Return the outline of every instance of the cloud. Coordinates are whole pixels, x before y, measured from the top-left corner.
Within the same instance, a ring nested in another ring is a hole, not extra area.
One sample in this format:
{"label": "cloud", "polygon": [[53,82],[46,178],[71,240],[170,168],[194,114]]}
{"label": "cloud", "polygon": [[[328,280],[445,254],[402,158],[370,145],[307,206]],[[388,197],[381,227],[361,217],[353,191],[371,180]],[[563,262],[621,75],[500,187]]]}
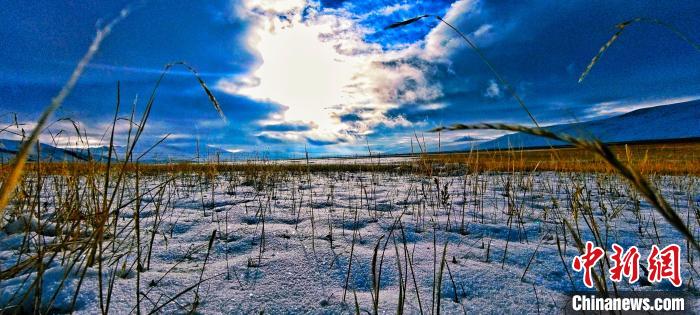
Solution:
{"label": "cloud", "polygon": [[[122,117],[129,117],[133,96],[140,95],[135,114],[139,116],[163,65],[167,61],[186,60],[198,70],[217,97],[231,124],[221,122],[194,78],[177,68],[160,85],[142,145],[146,147],[167,133],[173,134],[166,144],[172,151],[201,150],[204,142],[251,152],[271,148],[279,152],[301,152],[306,144],[310,152],[339,154],[365,152],[365,140],[369,138],[374,151],[408,150],[413,133],[440,125],[487,122],[532,123],[479,57],[455,31],[431,17],[405,27],[384,32],[385,25],[423,14],[440,15],[468,37],[521,97],[541,125],[617,114],[638,108],[691,99],[700,87],[700,73],[687,70],[700,68],[700,61],[686,42],[677,39],[664,28],[644,24],[629,30],[614,44],[582,85],[576,79],[611,33],[611,26],[632,16],[647,16],[649,12],[683,30],[698,29],[700,22],[694,15],[700,8],[700,3],[656,2],[640,7],[621,2],[586,3],[582,2],[446,0],[425,1],[261,0],[216,0],[204,4],[186,1],[169,3],[149,2],[115,29],[56,116],[73,118],[87,131],[82,142],[102,145],[114,111],[115,81],[121,81]],[[7,26],[2,34],[13,44],[0,51],[0,93],[5,111],[17,112],[23,122],[35,120],[68,76],[94,35],[94,22],[121,9],[119,2],[83,7],[70,2],[55,2],[51,10],[43,10],[40,4],[12,4],[0,14],[0,22]],[[50,128],[58,142],[65,146],[84,146],[68,124]],[[128,125],[119,121],[116,141],[123,146]],[[443,144],[464,134],[442,133]],[[487,138],[487,133],[468,133],[473,137]],[[41,140],[50,144],[54,139],[45,134]]]}
{"label": "cloud", "polygon": [[265,131],[257,134],[256,137],[259,140],[266,143],[280,143],[278,144],[287,143],[285,144],[294,143],[298,143],[304,140],[304,137],[298,133],[282,132]]}
{"label": "cloud", "polygon": [[346,114],[338,115],[339,120],[344,123],[346,123],[357,122],[362,121],[362,117],[358,114],[354,113],[350,113]]}
{"label": "cloud", "polygon": [[283,137],[279,137],[274,134],[265,133],[261,133],[256,136],[257,139],[264,143],[273,144],[282,144],[286,141]]}
{"label": "cloud", "polygon": [[[44,127],[42,132],[39,137],[39,142],[61,148],[74,149],[80,149],[104,146],[109,144],[110,132],[112,128],[112,121],[82,121],[77,119],[59,118],[54,120]],[[5,138],[15,140],[26,140],[37,125],[35,121],[23,121],[18,118],[17,124],[13,123],[6,123],[0,138]],[[126,146],[129,129],[129,123],[124,120],[118,120],[114,126],[114,146]],[[145,138],[161,138],[166,135],[162,133],[162,123],[154,122],[150,129],[146,129],[144,133]],[[176,134],[170,136],[179,139],[185,138],[186,135]]]}
{"label": "cloud", "polygon": [[442,103],[431,103],[427,104],[423,104],[418,106],[418,109],[424,111],[440,110],[446,108],[447,106],[446,104]]}
{"label": "cloud", "polygon": [[411,8],[411,5],[404,3],[400,4],[396,4],[388,6],[385,7],[379,10],[379,15],[381,15],[386,16],[391,15],[399,11],[403,11],[407,10]]}
{"label": "cloud", "polygon": [[482,24],[478,29],[471,33],[476,38],[481,38],[488,35],[493,28],[493,25],[491,24]]}
{"label": "cloud", "polygon": [[322,7],[327,8],[337,8],[343,5],[346,1],[344,0],[320,0]]}
{"label": "cloud", "polygon": [[[463,47],[464,43],[461,38],[454,36],[454,31],[444,24],[441,23],[436,25],[427,35],[425,41],[425,50],[423,54],[426,59],[436,59],[445,61],[449,60],[449,55],[460,50],[456,48]],[[443,19],[449,23],[454,25],[478,10],[478,1],[472,0],[458,0],[451,4]]]}
{"label": "cloud", "polygon": [[313,122],[309,123],[297,122],[290,122],[288,123],[276,123],[264,125],[260,126],[263,131],[289,132],[287,131],[307,131],[311,130],[317,126]]}
{"label": "cloud", "polygon": [[496,82],[495,80],[491,80],[490,79],[489,84],[484,93],[484,96],[490,98],[496,98],[501,96],[501,91],[499,86]]}
{"label": "cloud", "polygon": [[225,127],[228,123],[225,121],[221,119],[200,119],[195,122],[195,126],[199,128],[220,128]]}
{"label": "cloud", "polygon": [[332,145],[345,142],[341,139],[336,139],[326,140],[320,139],[306,138],[307,141],[311,144],[317,146],[323,146]]}
{"label": "cloud", "polygon": [[[263,126],[262,131],[275,131],[275,134],[265,133],[263,140],[278,139],[304,141],[313,145],[327,145],[331,143],[356,143],[360,136],[372,133],[377,126],[394,128],[411,126],[412,122],[401,116],[387,116],[388,111],[408,102],[425,102],[441,96],[439,83],[427,81],[424,72],[433,65],[415,57],[413,47],[398,51],[386,50],[378,44],[367,42],[364,37],[375,31],[358,24],[351,13],[341,8],[325,11],[314,2],[293,1],[280,5],[254,1],[244,1],[237,6],[237,12],[251,24],[246,43],[248,49],[258,56],[259,64],[246,74],[227,78],[217,82],[217,88],[229,94],[245,96],[258,101],[280,104],[282,109],[260,122],[264,126],[287,126],[291,124],[304,124],[310,128],[293,128],[271,130]],[[388,14],[411,8],[405,4],[385,8],[384,13]],[[332,140],[317,141],[330,135]]]}
{"label": "cloud", "polygon": [[211,149],[223,151],[223,152],[232,154],[236,154],[240,153],[245,152],[245,150],[240,148],[234,147],[228,145],[222,144],[207,144],[206,147]]}

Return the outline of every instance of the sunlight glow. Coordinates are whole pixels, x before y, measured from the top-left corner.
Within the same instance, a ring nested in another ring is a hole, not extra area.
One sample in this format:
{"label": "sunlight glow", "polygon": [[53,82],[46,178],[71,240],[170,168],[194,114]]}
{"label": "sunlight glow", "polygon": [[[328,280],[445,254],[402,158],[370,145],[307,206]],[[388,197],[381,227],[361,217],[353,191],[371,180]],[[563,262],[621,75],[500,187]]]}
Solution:
{"label": "sunlight glow", "polygon": [[[238,11],[252,21],[247,43],[250,50],[259,55],[259,65],[246,75],[224,79],[218,83],[218,88],[228,93],[242,95],[258,100],[274,102],[283,105],[285,110],[259,122],[261,126],[272,124],[305,124],[312,127],[307,130],[294,130],[282,132],[264,132],[259,135],[286,141],[312,139],[319,143],[353,143],[360,136],[372,133],[375,126],[408,127],[412,124],[403,117],[387,117],[386,112],[406,100],[412,100],[439,95],[436,89],[428,89],[422,73],[412,65],[402,63],[386,66],[383,61],[395,61],[411,50],[392,52],[383,51],[379,45],[365,42],[362,37],[367,31],[342,14],[328,14],[319,12],[313,4],[281,7],[270,6],[260,2],[250,1],[242,4]],[[415,88],[398,93],[397,89],[408,78],[419,84]],[[345,114],[355,114],[360,120],[342,122],[339,117]]]}
{"label": "sunlight glow", "polygon": [[329,113],[332,107],[348,103],[350,96],[344,92],[346,87],[350,85],[359,68],[363,67],[362,62],[353,57],[340,55],[333,46],[333,42],[324,42],[319,38],[320,34],[333,32],[328,24],[311,25],[298,22],[291,26],[281,27],[275,20],[272,25],[257,29],[253,45],[262,57],[262,65],[252,74],[261,84],[241,87],[238,93],[257,99],[265,99],[284,105],[289,108],[284,114],[284,120],[291,121],[315,122],[322,129],[335,131],[338,127]]}

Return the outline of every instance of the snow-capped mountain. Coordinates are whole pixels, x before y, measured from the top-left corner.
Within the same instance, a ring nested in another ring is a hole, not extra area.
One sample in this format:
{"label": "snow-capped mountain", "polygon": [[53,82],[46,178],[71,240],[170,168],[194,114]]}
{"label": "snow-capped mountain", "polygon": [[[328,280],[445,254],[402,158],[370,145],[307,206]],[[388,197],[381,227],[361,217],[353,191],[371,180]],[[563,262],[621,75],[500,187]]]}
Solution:
{"label": "snow-capped mountain", "polygon": [[[700,100],[645,108],[612,117],[576,123],[554,125],[545,127],[555,132],[580,137],[596,138],[605,142],[626,142],[681,139],[700,139]],[[443,143],[442,152],[469,150],[473,149],[498,149],[540,147],[563,145],[563,143],[521,133],[513,133],[488,141],[482,142],[478,139],[464,138],[454,143]],[[100,160],[107,157],[107,147],[95,147],[88,149],[64,149],[41,143],[40,151],[41,159],[47,161],[69,161]],[[162,142],[140,160],[147,162],[177,160],[196,160],[196,146],[183,147]],[[9,162],[19,150],[21,141],[0,138],[0,161]],[[232,157],[232,153],[215,147],[204,146],[199,150],[202,157],[215,158],[218,153],[223,159]],[[260,152],[267,158],[285,158],[289,156],[279,152]],[[118,159],[123,158],[125,154],[125,147],[115,147]],[[145,146],[135,151],[134,160],[149,147]],[[36,148],[28,159],[37,160]],[[383,152],[387,154],[406,153],[402,152]]]}
{"label": "snow-capped mountain", "polygon": [[[137,150],[133,152],[133,160],[139,159],[143,162],[186,161],[193,161],[197,160],[197,149],[193,146],[187,146],[185,147],[166,143],[162,143],[150,149],[150,146],[137,146]],[[64,161],[86,161],[90,160],[99,161],[105,161],[108,156],[108,147],[104,146],[85,148],[60,148],[50,145],[41,143],[40,148],[40,159],[43,161],[59,162]],[[17,140],[4,139],[0,139],[0,162],[8,162],[19,152],[22,142]],[[202,146],[199,151],[200,160],[215,160],[218,155],[223,159],[230,159],[233,155],[232,153],[216,147],[208,146]],[[113,151],[112,159],[117,160],[123,159],[126,155],[126,147],[122,146],[116,146]],[[32,152],[29,157],[30,161],[37,160],[37,155],[36,148],[33,148]]]}
{"label": "snow-capped mountain", "polygon": [[[544,127],[558,133],[563,133],[578,137],[596,138],[604,142],[626,142],[700,138],[700,100],[645,108],[636,110],[617,116],[597,120],[575,123],[555,125]],[[513,133],[479,144],[478,149],[496,149],[537,147],[553,145],[562,145],[563,143],[521,133]]]}
{"label": "snow-capped mountain", "polygon": [[[36,145],[29,156],[29,160],[36,160],[39,155],[42,161],[76,161],[87,160],[88,158],[87,152],[83,152],[64,149],[45,144],[40,144],[38,155]],[[22,142],[17,140],[4,139],[0,139],[0,161],[7,162],[11,160],[20,150]]]}

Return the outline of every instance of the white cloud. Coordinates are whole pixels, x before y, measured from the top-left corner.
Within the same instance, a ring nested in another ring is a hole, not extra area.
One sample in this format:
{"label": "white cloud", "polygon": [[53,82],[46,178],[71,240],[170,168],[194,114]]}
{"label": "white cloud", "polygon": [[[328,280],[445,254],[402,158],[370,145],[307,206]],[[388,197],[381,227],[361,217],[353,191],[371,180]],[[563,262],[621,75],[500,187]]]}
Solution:
{"label": "white cloud", "polygon": [[[465,44],[462,39],[454,34],[454,31],[442,23],[440,23],[430,31],[425,40],[425,50],[423,53],[424,58],[428,60],[438,60],[447,61],[451,52],[456,51],[456,48],[463,47]],[[443,18],[443,19],[454,26],[461,19],[468,18],[469,14],[475,12],[478,8],[476,0],[460,0],[453,3]]]}
{"label": "white cloud", "polygon": [[405,4],[396,4],[382,8],[379,12],[379,14],[383,16],[387,16],[399,11],[403,11],[411,9],[411,5],[407,4],[403,3]]}
{"label": "white cloud", "polygon": [[238,10],[238,14],[242,16],[251,14],[253,10],[257,14],[282,14],[299,12],[300,8],[303,8],[306,4],[306,0],[252,0],[248,1],[243,1],[242,6],[235,6]]}
{"label": "white cloud", "polygon": [[191,134],[173,133],[165,133],[167,134],[162,134],[158,136],[159,140],[167,136],[167,140],[184,140],[197,138],[195,136]]}
{"label": "white cloud", "polygon": [[[70,149],[80,149],[91,148],[109,145],[113,121],[112,119],[99,121],[83,121],[75,119],[57,119],[44,128],[39,137],[39,142],[61,148]],[[137,149],[145,149],[157,141],[170,134],[165,142],[169,144],[174,140],[194,139],[194,135],[181,133],[169,133],[174,128],[165,121],[151,120],[145,129],[141,139],[137,145]],[[0,133],[0,138],[15,140],[26,140],[36,126],[36,121],[25,122],[19,121],[18,125],[8,125],[4,132]],[[118,147],[126,146],[129,139],[129,121],[119,118],[114,125],[114,135],[113,144]],[[131,141],[136,131],[136,126],[132,124]]]}
{"label": "white cloud", "polygon": [[206,147],[213,149],[222,150],[232,154],[240,153],[245,151],[245,150],[240,148],[227,146],[228,145],[212,144],[207,144]]}
{"label": "white cloud", "polygon": [[304,140],[304,139],[301,135],[297,133],[275,132],[268,131],[264,131],[255,135],[256,137],[265,138],[273,140],[277,140],[283,142],[300,142]]}
{"label": "white cloud", "polygon": [[428,104],[421,105],[417,108],[424,111],[433,110],[438,110],[443,109],[447,106],[446,105],[445,103],[432,103]]}
{"label": "white cloud", "polygon": [[482,24],[478,29],[471,33],[476,38],[478,38],[486,36],[490,33],[493,28],[493,25],[489,24]]}
{"label": "white cloud", "polygon": [[496,98],[501,96],[501,90],[499,86],[496,82],[495,80],[491,80],[490,79],[489,84],[484,93],[484,96],[490,98]]}
{"label": "white cloud", "polygon": [[[99,146],[109,142],[105,131],[111,129],[111,122],[108,128],[106,123],[97,124],[92,126],[88,125],[76,120],[57,120],[43,128],[44,132],[39,135],[39,142],[62,148],[83,148]],[[2,138],[17,140],[27,140],[36,126],[36,122],[18,122],[20,123],[10,125],[5,128]],[[128,130],[128,124],[125,129],[122,125],[118,123],[115,127],[115,132],[118,136],[121,130]]]}
{"label": "white cloud", "polygon": [[[385,50],[379,45],[365,42],[362,37],[370,31],[360,26],[342,8],[330,12],[320,12],[316,4],[302,1],[291,1],[283,6],[251,0],[238,3],[237,13],[249,20],[251,25],[247,42],[248,48],[259,56],[259,65],[243,76],[227,78],[218,82],[217,87],[227,93],[242,95],[258,100],[275,102],[287,109],[282,112],[274,114],[259,122],[260,125],[296,122],[302,122],[315,126],[311,130],[279,132],[264,132],[261,136],[287,141],[302,141],[306,139],[352,143],[356,141],[358,136],[370,134],[377,125],[404,127],[412,125],[405,117],[387,117],[387,111],[407,102],[429,101],[442,95],[440,86],[427,81],[420,66],[403,61],[416,56],[416,45],[410,45],[400,50]],[[340,122],[338,115],[361,112],[362,121]],[[406,9],[405,5],[385,8],[386,12]],[[411,82],[410,88],[405,87],[406,82]]]}
{"label": "white cloud", "polygon": [[196,121],[194,126],[197,128],[222,128],[228,125],[228,122],[221,119],[201,119]]}

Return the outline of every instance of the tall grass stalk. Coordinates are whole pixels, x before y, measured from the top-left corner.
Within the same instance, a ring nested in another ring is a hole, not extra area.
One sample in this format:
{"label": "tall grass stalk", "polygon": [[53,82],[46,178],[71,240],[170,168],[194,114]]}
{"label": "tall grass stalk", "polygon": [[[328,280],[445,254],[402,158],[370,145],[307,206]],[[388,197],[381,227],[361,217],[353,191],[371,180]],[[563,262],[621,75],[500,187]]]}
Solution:
{"label": "tall grass stalk", "polygon": [[605,144],[597,140],[591,140],[584,138],[577,138],[566,134],[556,133],[543,128],[534,128],[516,125],[500,124],[481,124],[471,125],[457,124],[449,127],[441,127],[434,130],[499,130],[521,132],[533,135],[569,143],[577,147],[596,154],[610,165],[620,174],[632,184],[676,230],[680,232],[697,251],[700,252],[700,246],[690,230],[677,213],[671,207],[665,199],[651,183],[648,179],[632,166],[621,162],[617,157]]}
{"label": "tall grass stalk", "polygon": [[6,207],[10,200],[13,192],[18,183],[33,145],[38,139],[41,132],[55,110],[59,108],[63,102],[70,94],[87,66],[97,52],[104,39],[109,35],[115,25],[128,16],[130,9],[123,9],[118,16],[102,28],[97,30],[96,34],[88,50],[78,63],[68,80],[59,92],[51,101],[40,117],[31,133],[29,138],[23,143],[19,151],[14,158],[13,165],[9,174],[4,180],[0,189],[0,227],[5,223],[2,221]]}
{"label": "tall grass stalk", "polygon": [[599,61],[602,56],[612,45],[619,37],[623,31],[633,24],[642,23],[647,23],[661,26],[671,31],[678,37],[692,46],[696,51],[700,52],[700,45],[674,26],[668,23],[658,19],[642,17],[638,17],[636,18],[619,23],[614,27],[618,29],[605,44],[599,49],[598,53],[594,56],[589,64],[579,77],[578,82],[581,83],[585,79],[592,69]]}
{"label": "tall grass stalk", "polygon": [[427,14],[403,21],[394,23],[389,25],[385,29],[391,29],[404,26],[418,21],[423,18],[430,17],[434,17],[442,23],[446,25],[458,34],[478,56],[496,78],[499,84],[503,86],[516,100],[520,106],[527,114],[532,122],[539,128],[539,125],[537,121],[522,99],[512,87],[501,75],[495,68],[491,62],[486,57],[478,46],[457,28],[445,20],[440,16]]}

